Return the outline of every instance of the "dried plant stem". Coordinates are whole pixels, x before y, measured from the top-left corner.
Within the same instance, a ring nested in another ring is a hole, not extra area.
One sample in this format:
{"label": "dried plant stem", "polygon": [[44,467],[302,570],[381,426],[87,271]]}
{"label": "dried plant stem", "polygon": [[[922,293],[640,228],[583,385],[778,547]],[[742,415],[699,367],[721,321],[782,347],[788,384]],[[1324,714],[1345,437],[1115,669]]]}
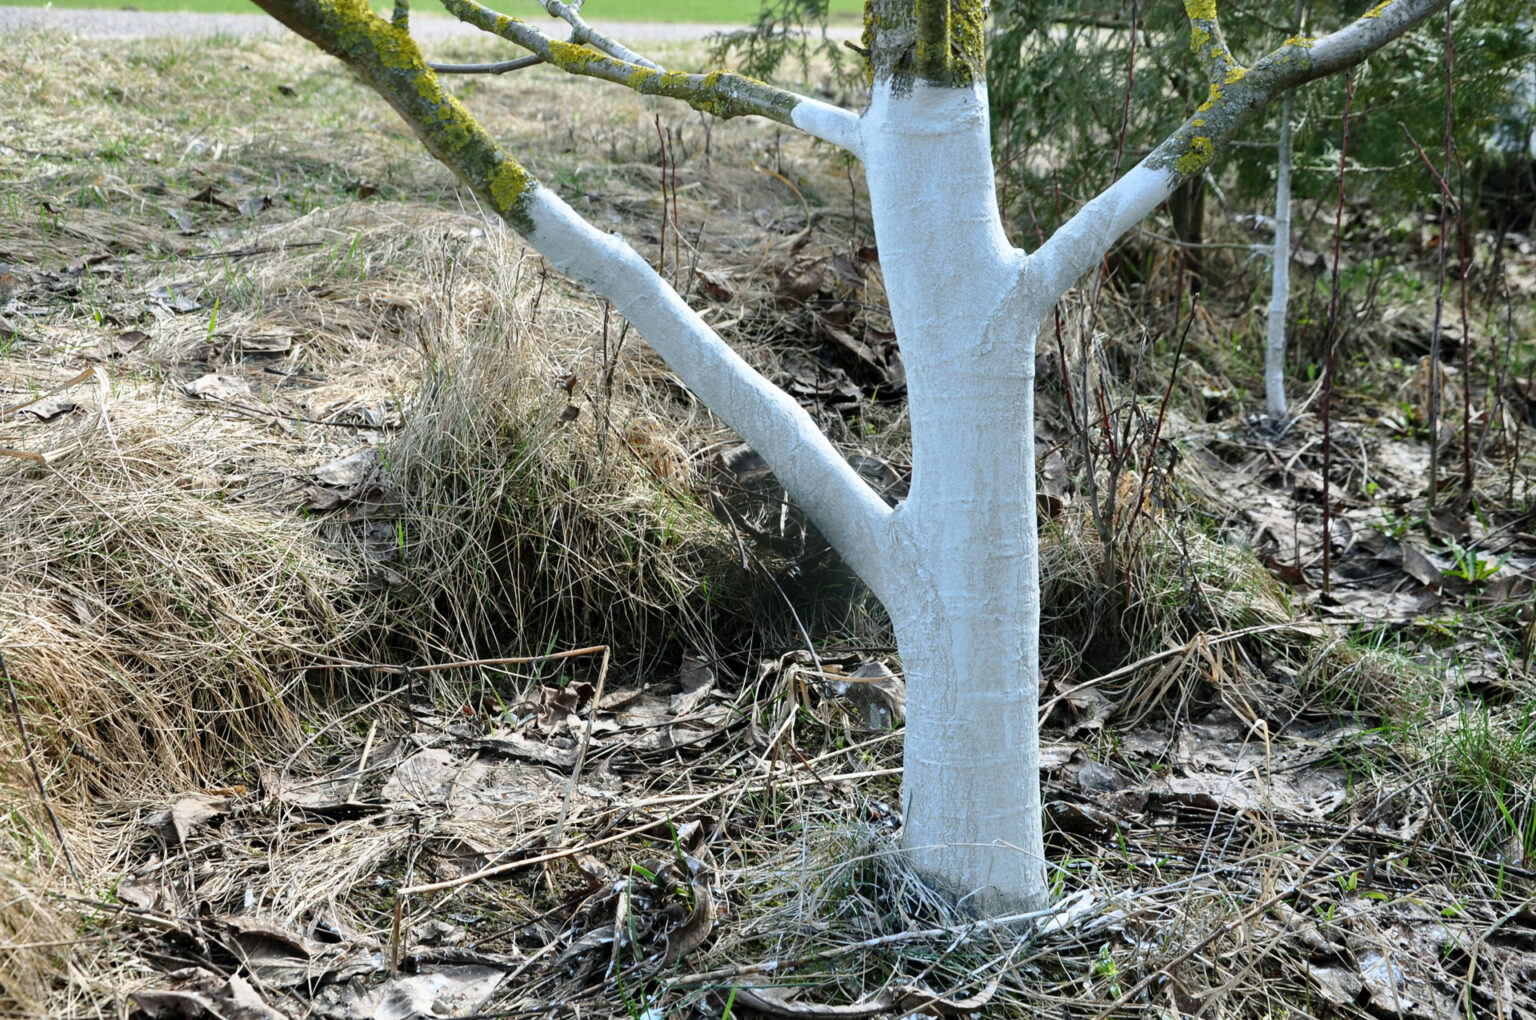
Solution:
{"label": "dried plant stem", "polygon": [[[1513,308],[1505,263],[1499,261],[1499,288],[1502,293],[1505,310],[1505,348],[1488,397],[1488,406],[1481,429],[1475,455],[1482,457],[1494,421],[1504,410],[1504,392],[1510,370],[1514,341]],[[1514,415],[1517,442],[1521,416]],[[1496,342],[1490,340],[1492,350],[1497,351]],[[1513,500],[1512,485],[1509,499]]]}
{"label": "dried plant stem", "polygon": [[[393,915],[390,948],[390,970],[392,974],[398,973],[403,925],[405,894],[401,893],[395,899]],[[409,884],[420,848],[419,837],[419,818],[413,818],[408,838],[407,858],[403,884]]]}
{"label": "dried plant stem", "polygon": [[[1463,388],[1462,451],[1463,469],[1461,493],[1463,499],[1470,497],[1473,492],[1475,481],[1475,464],[1473,455],[1471,421],[1472,388],[1471,359],[1473,342],[1470,330],[1468,308],[1467,280],[1469,267],[1465,205],[1465,169],[1458,160],[1458,198],[1455,206],[1457,215],[1459,301],[1461,335]],[[1450,39],[1447,35],[1447,59],[1450,60]]]}
{"label": "dried plant stem", "polygon": [[578,782],[594,730],[595,718],[602,699],[610,660],[610,647],[604,644],[598,679],[584,733],[556,822],[551,845],[558,847],[562,840],[564,827],[571,799]]}
{"label": "dried plant stem", "polygon": [[1353,73],[1345,72],[1345,103],[1343,113],[1330,299],[1326,332],[1321,406],[1323,467],[1322,472],[1322,554],[1322,591],[1325,596],[1331,594],[1331,420],[1335,351],[1337,341],[1340,288],[1339,279],[1342,239],[1342,220],[1345,198],[1345,178],[1349,137],[1349,119],[1353,93]]}
{"label": "dried plant stem", "polygon": [[[654,124],[659,142],[659,158],[661,201],[661,217],[658,247],[657,275],[666,278],[666,250],[669,219],[667,177],[667,142],[657,113],[654,117]],[[674,264],[674,278],[677,272]]]}
{"label": "dried plant stem", "polygon": [[69,870],[77,886],[83,894],[84,887],[61,825],[51,805],[44,780],[37,764],[34,750],[23,718],[14,680],[10,674],[2,652],[0,652],[0,673],[6,681],[14,717],[23,745],[25,755],[39,793],[42,805],[49,818]]}
{"label": "dried plant stem", "polygon": [[372,749],[377,731],[377,722],[375,718],[370,724],[356,770],[356,777],[346,799],[348,803],[354,802]]}
{"label": "dried plant stem", "polygon": [[1145,501],[1151,486],[1153,460],[1165,421],[1167,410],[1177,378],[1177,374],[1190,330],[1195,320],[1195,310],[1200,299],[1197,294],[1192,304],[1191,315],[1180,335],[1170,370],[1167,384],[1160,405],[1154,427],[1145,444],[1144,464],[1135,508],[1126,520],[1125,531],[1128,541],[1132,529],[1145,506]]}
{"label": "dried plant stem", "polygon": [[1443,164],[1439,178],[1443,194],[1441,208],[1434,317],[1431,338],[1429,391],[1430,473],[1427,506],[1433,508],[1437,497],[1439,480],[1439,429],[1442,331],[1445,275],[1446,271],[1447,213],[1452,201],[1447,180],[1450,174],[1452,131],[1454,122],[1453,87],[1453,55],[1450,49],[1451,31],[1451,9],[1447,7],[1445,17],[1445,32],[1447,43],[1445,120],[1443,134]]}

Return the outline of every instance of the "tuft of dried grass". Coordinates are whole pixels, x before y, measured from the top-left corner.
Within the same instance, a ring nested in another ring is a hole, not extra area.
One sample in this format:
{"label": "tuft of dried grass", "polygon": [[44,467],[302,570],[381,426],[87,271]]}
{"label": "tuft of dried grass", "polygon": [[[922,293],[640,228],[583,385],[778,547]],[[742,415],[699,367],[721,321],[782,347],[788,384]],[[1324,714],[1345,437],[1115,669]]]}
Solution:
{"label": "tuft of dried grass", "polygon": [[108,795],[147,779],[186,783],[223,765],[230,749],[297,732],[303,671],[315,654],[340,647],[360,634],[364,616],[344,598],[354,575],[320,542],[315,524],[293,520],[273,496],[232,501],[201,494],[189,485],[188,466],[221,426],[162,405],[142,387],[105,396],[98,410],[49,431],[49,444],[74,451],[45,468],[11,458],[0,464],[0,517],[5,520],[3,556],[9,568],[0,584],[0,646],[7,648],[25,714],[42,749],[62,772],[56,782],[61,797]]}
{"label": "tuft of dried grass", "polygon": [[[600,310],[588,299],[539,280],[515,243],[458,213],[406,212],[380,222],[368,212],[349,208],[312,213],[250,239],[272,251],[242,263],[243,294],[220,314],[217,330],[190,318],[168,320],[130,354],[105,364],[62,395],[77,406],[45,422],[20,414],[0,419],[0,445],[30,455],[0,460],[0,632],[25,720],[88,888],[109,888],[123,852],[94,838],[103,830],[131,834],[138,812],[99,827],[80,808],[139,803],[228,782],[249,761],[271,760],[347,705],[354,687],[374,678],[337,667],[348,661],[434,662],[492,650],[535,651],[596,635],[618,635],[629,663],[728,637],[740,608],[722,578],[740,577],[728,536],[692,495],[689,431],[706,436],[719,426],[665,388],[665,376],[632,337],[598,406]],[[44,898],[69,880],[28,773],[13,767],[3,777],[13,816],[0,830],[0,865],[15,893],[0,905],[0,951],[8,954],[0,1002],[27,1014],[57,1010],[61,995],[99,996],[129,978],[87,974],[85,991],[49,947],[25,948],[69,929],[71,908]],[[14,395],[49,387],[99,343],[97,329],[48,322],[12,353]],[[331,510],[307,511],[318,467],[361,451],[376,467]],[[182,383],[211,367],[251,385],[251,395],[220,403],[189,398]],[[339,409],[363,404],[398,409],[395,434],[321,425]],[[242,336],[292,335],[293,348],[276,360],[241,353]],[[203,295],[226,269],[204,264],[186,291]],[[0,726],[5,759],[22,760],[14,725]],[[297,257],[285,243],[316,236],[333,240]],[[367,870],[382,858],[347,853],[347,866]]]}
{"label": "tuft of dried grass", "polygon": [[411,583],[393,598],[411,616],[430,624],[445,648],[477,653],[509,648],[540,650],[604,635],[631,665],[683,647],[714,653],[729,642],[744,608],[740,566],[731,566],[729,534],[695,497],[693,452],[725,431],[599,303],[552,278],[501,230],[493,230],[480,250],[419,267],[419,274],[447,286],[456,273],[470,278],[452,315],[434,318],[423,342],[428,355],[421,387],[407,409],[405,426],[379,449],[383,472],[405,505],[400,524],[401,564]]}
{"label": "tuft of dried grass", "polygon": [[[42,861],[15,856],[17,830],[12,827],[9,837],[0,842],[0,1004],[33,1015],[42,1015],[42,1008],[49,998],[53,977],[76,941],[72,927],[60,911],[38,892],[36,868]],[[45,845],[52,838],[37,831],[22,837],[34,846]]]}

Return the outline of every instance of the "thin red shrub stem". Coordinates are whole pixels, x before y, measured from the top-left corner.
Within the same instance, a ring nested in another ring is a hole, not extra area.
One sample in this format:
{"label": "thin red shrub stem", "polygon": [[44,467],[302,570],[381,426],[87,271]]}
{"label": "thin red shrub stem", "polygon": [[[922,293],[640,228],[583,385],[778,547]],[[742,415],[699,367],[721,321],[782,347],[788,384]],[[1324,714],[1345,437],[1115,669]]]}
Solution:
{"label": "thin red shrub stem", "polygon": [[1325,343],[1323,385],[1321,398],[1323,467],[1322,475],[1323,503],[1322,509],[1323,591],[1325,596],[1331,594],[1331,408],[1333,394],[1335,350],[1338,328],[1338,310],[1340,293],[1339,276],[1342,242],[1342,221],[1345,199],[1345,178],[1349,137],[1349,118],[1353,95],[1353,72],[1345,71],[1345,102],[1342,120],[1341,150],[1340,154],[1330,297]]}

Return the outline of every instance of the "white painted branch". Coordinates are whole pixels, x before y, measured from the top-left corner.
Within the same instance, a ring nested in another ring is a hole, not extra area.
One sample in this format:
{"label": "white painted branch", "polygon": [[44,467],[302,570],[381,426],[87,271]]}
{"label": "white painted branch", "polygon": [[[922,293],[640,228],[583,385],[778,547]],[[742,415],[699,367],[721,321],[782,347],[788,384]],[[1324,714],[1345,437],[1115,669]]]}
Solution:
{"label": "white painted branch", "polygon": [[892,511],[845,460],[796,401],[758,373],[730,348],[627,243],[592,226],[547,188],[537,185],[524,207],[533,227],[528,240],[554,267],[609,299],[698,397],[764,458],[796,503],[802,507],[858,575],[883,599],[891,590],[890,548]]}
{"label": "white painted branch", "polygon": [[1030,278],[1057,299],[1101,259],[1118,238],[1144,219],[1173,192],[1181,178],[1172,168],[1156,165],[1149,156],[1084,206],[1029,257],[1031,264]]}
{"label": "white painted branch", "polygon": [[1277,179],[1275,205],[1271,301],[1268,312],[1265,359],[1266,412],[1273,423],[1283,422],[1288,412],[1285,391],[1285,359],[1287,310],[1290,291],[1290,220],[1292,153],[1292,98],[1287,94],[1281,106],[1281,126],[1277,155]]}
{"label": "white painted branch", "polygon": [[837,146],[862,159],[864,155],[859,116],[845,109],[810,98],[801,98],[791,111],[791,120],[794,126],[812,136]]}

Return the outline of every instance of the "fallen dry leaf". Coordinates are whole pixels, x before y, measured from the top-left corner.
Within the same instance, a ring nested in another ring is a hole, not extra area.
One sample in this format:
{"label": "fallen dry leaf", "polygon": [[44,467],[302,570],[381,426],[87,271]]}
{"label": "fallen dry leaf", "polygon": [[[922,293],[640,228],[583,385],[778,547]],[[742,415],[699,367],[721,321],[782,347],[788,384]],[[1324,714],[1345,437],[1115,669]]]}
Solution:
{"label": "fallen dry leaf", "polygon": [[190,395],[204,400],[223,401],[237,397],[250,395],[250,385],[244,380],[236,377],[214,373],[208,373],[186,385],[186,390]]}
{"label": "fallen dry leaf", "polygon": [[712,273],[696,267],[695,275],[698,282],[700,291],[708,298],[715,301],[727,301],[735,296],[735,290],[727,283],[728,277],[723,273]]}
{"label": "fallen dry leaf", "polygon": [[848,701],[853,708],[855,717],[864,728],[875,731],[890,730],[905,723],[905,683],[881,663],[872,661],[862,664],[845,679],[828,679],[825,684],[831,693]]}
{"label": "fallen dry leaf", "polygon": [[476,1013],[506,977],[506,969],[481,965],[444,966],[426,973],[396,976],[358,996],[339,1011],[330,1011],[329,1016],[372,1020],[412,1020],[416,1018],[439,1018],[464,1017]]}
{"label": "fallen dry leaf", "polygon": [[80,405],[72,401],[55,397],[39,400],[20,409],[20,413],[33,416],[40,421],[48,421],[73,411]]}
{"label": "fallen dry leaf", "polygon": [[167,839],[176,844],[181,844],[194,832],[214,820],[227,815],[233,806],[233,798],[200,794],[191,794],[177,799],[168,810],[156,816],[155,821],[162,829]]}
{"label": "fallen dry leaf", "polygon": [[190,967],[170,973],[171,988],[135,992],[133,998],[139,1010],[152,1020],[288,1020],[288,1015],[269,1006],[248,982],[238,974],[222,977],[200,967]]}

